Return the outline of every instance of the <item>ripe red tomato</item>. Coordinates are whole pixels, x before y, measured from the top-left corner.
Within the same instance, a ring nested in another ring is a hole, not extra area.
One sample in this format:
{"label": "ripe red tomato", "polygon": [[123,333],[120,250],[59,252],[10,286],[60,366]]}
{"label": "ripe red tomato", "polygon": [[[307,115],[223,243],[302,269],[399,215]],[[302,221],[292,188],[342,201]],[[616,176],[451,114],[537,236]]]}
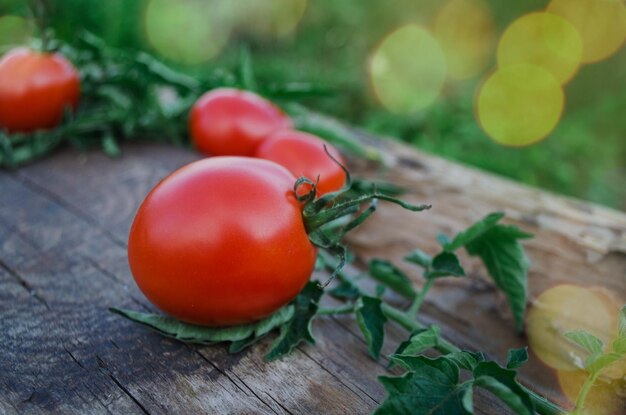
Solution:
{"label": "ripe red tomato", "polygon": [[201,325],[222,326],[246,323],[265,317],[293,299],[307,283],[314,268],[317,250],[309,240],[302,217],[301,205],[294,196],[293,186],[296,179],[283,167],[270,161],[241,157],[213,157],[194,162],[176,171],[156,186],[140,206],[130,231],[128,252],[131,271],[140,289],[159,308],[180,320]]}
{"label": "ripe red tomato", "polygon": [[68,60],[58,53],[41,53],[23,48],[19,48],[9,52],[0,59],[0,126],[10,133],[17,132],[30,132],[40,129],[52,128],[61,122],[66,107],[76,108],[80,93],[80,80],[78,72]]}
{"label": "ripe red tomato", "polygon": [[263,98],[251,92],[227,88],[220,88],[208,92],[198,99],[192,108],[189,123],[189,128],[192,140],[195,146],[200,152],[211,155],[229,155],[252,156],[257,146],[270,134],[279,129],[291,127],[291,121],[279,108]]}
{"label": "ripe red tomato", "polygon": [[345,164],[340,154],[332,145],[313,135],[293,130],[282,130],[273,134],[264,141],[256,151],[255,156],[261,158],[273,161],[285,167],[297,177],[303,176],[315,181],[319,175],[319,182],[317,188],[320,195],[341,189],[346,182],[346,175],[342,168],[324,151],[324,144],[333,157],[342,164]]}

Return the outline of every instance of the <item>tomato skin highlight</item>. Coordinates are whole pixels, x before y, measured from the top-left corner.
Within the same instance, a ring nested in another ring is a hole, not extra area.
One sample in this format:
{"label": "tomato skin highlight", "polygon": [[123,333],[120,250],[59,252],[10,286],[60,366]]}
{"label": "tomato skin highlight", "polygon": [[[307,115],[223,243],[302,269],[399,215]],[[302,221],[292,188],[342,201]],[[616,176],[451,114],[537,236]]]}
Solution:
{"label": "tomato skin highlight", "polygon": [[212,157],[192,163],[174,172],[155,187],[140,206],[130,231],[128,252],[131,271],[140,289],[161,310],[183,321],[207,326],[225,326],[252,322],[269,315],[293,299],[303,288],[313,272],[318,249],[309,241],[302,218],[302,209],[293,192],[295,178],[285,168],[269,161],[242,157]]}
{"label": "tomato skin highlight", "polygon": [[190,113],[189,124],[189,129],[193,144],[200,152],[210,155],[218,156],[227,155],[252,156],[259,144],[270,134],[279,129],[292,127],[291,120],[277,107],[269,101],[251,92],[229,88],[219,88],[206,93],[197,100]]}
{"label": "tomato skin highlight", "polygon": [[340,164],[345,164],[343,158],[336,148],[315,135],[293,130],[281,130],[271,135],[260,145],[255,154],[256,157],[273,161],[285,167],[296,177],[304,176],[313,181],[319,176],[319,182],[317,186],[318,194],[322,195],[329,192],[340,190],[346,182],[346,174],[343,170],[324,150],[325,145],[329,152]]}
{"label": "tomato skin highlight", "polygon": [[80,96],[80,78],[78,72],[70,62],[59,53],[42,53],[29,50],[25,48],[18,48],[10,51],[0,59],[0,126],[10,133],[21,132],[27,133],[42,129],[47,129],[57,126],[62,121],[65,109],[68,106],[75,110]]}

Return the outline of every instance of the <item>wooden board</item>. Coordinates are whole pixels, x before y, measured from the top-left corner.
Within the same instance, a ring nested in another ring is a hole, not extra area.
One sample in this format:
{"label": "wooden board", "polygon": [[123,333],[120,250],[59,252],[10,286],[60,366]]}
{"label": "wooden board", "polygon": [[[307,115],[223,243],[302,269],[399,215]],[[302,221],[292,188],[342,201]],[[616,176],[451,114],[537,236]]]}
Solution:
{"label": "wooden board", "polygon": [[[349,317],[323,317],[315,323],[317,346],[300,346],[293,355],[277,362],[265,363],[262,358],[269,344],[269,339],[239,355],[228,355],[224,347],[194,347],[172,341],[125,321],[107,311],[110,306],[154,310],[134,284],[127,265],[126,240],[134,212],[149,190],[171,171],[199,157],[187,150],[164,145],[135,145],[125,146],[122,158],[113,160],[96,151],[83,153],[68,149],[15,172],[0,173],[0,413],[122,413],[291,413],[368,414],[386,395],[375,377],[385,372],[385,362],[372,361],[356,325]],[[373,145],[390,147],[389,170],[377,173],[371,166],[353,160],[355,174],[396,180],[410,189],[409,199],[433,203],[434,208],[426,213],[408,214],[390,206],[381,206],[375,218],[350,238],[360,262],[377,255],[397,260],[415,246],[434,251],[434,234],[455,232],[490,211],[504,209],[511,221],[538,235],[527,246],[534,267],[529,279],[533,296],[557,282],[570,281],[586,284],[600,284],[626,298],[626,214],[546,194],[389,143],[375,141]],[[497,294],[476,262],[462,258],[473,276],[467,280],[441,283],[424,307],[423,322],[441,324],[445,336],[464,347],[483,350],[502,361],[508,348],[524,344],[525,339],[514,335],[503,299]],[[522,381],[562,402],[550,370],[534,362],[523,372]],[[487,395],[478,398],[480,413],[499,414],[508,412]],[[384,351],[389,353],[407,334],[391,325]],[[419,274],[409,269],[419,286]]]}

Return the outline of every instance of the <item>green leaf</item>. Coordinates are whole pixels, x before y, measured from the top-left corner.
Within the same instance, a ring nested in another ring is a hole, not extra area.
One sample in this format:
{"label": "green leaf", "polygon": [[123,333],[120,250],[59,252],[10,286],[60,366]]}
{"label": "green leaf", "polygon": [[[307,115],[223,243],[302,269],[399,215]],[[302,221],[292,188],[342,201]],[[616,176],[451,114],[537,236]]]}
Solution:
{"label": "green leaf", "polygon": [[467,413],[472,414],[473,414],[473,389],[472,387],[468,387],[465,392],[462,399],[462,403],[463,407]]}
{"label": "green leaf", "polygon": [[587,351],[592,354],[602,353],[604,347],[603,343],[600,339],[593,335],[583,330],[577,330],[565,333],[565,337],[578,345]]}
{"label": "green leaf", "polygon": [[274,360],[288,354],[298,345],[304,341],[314,345],[315,341],[311,329],[311,325],[318,308],[318,303],[323,293],[323,288],[320,287],[318,283],[313,281],[308,283],[302,291],[293,302],[295,308],[293,316],[290,320],[281,325],[280,336],[271,344],[269,352],[264,356],[267,361]]}
{"label": "green leaf", "polygon": [[622,338],[626,338],[626,305],[620,310],[618,318],[618,336]]}
{"label": "green leaf", "polygon": [[626,337],[620,337],[613,342],[613,350],[618,353],[626,354]]}
{"label": "green leaf", "polygon": [[477,365],[486,360],[482,352],[476,352],[461,351],[457,352],[454,352],[441,356],[456,364],[460,369],[464,369],[469,371],[473,371]]}
{"label": "green leaf", "polygon": [[120,157],[121,151],[114,137],[110,134],[106,134],[103,138],[102,143],[102,147],[104,152],[110,157]]}
{"label": "green leaf", "polygon": [[469,383],[459,384],[459,369],[452,363],[442,358],[430,359],[423,356],[414,357],[414,370],[407,373],[401,377],[378,377],[388,393],[387,398],[374,413],[379,415],[388,414],[400,415],[404,414],[417,415],[450,415],[471,413],[466,410],[463,402]]}
{"label": "green leaf", "polygon": [[149,328],[165,336],[189,343],[207,344],[228,341],[235,342],[250,338],[263,336],[273,329],[290,320],[294,314],[294,308],[291,304],[280,309],[272,315],[254,323],[221,328],[206,327],[185,323],[172,317],[156,314],[113,308],[110,311]]}
{"label": "green leaf", "polygon": [[357,302],[356,309],[356,320],[365,338],[368,345],[369,354],[376,360],[380,357],[380,352],[382,348],[384,339],[384,326],[387,320],[381,309],[381,305],[382,301],[378,298],[366,296],[361,296]]}
{"label": "green leaf", "polygon": [[494,225],[487,230],[480,233],[480,237],[475,237],[466,246],[467,251],[471,255],[480,257],[488,270],[489,274],[496,284],[506,295],[516,323],[516,328],[519,333],[522,329],[528,294],[527,283],[527,271],[529,265],[523,249],[518,239],[531,237],[530,235],[521,231],[515,226]]}
{"label": "green leaf", "polygon": [[332,296],[339,299],[353,300],[357,299],[360,295],[358,288],[356,287],[350,282],[346,280],[342,280],[339,284],[328,292]]}
{"label": "green leaf", "polygon": [[586,368],[590,373],[594,374],[599,372],[608,366],[617,361],[625,358],[624,354],[618,353],[605,353],[607,354],[594,355],[590,356],[586,363]]}
{"label": "green leaf", "polygon": [[240,51],[239,64],[240,76],[241,82],[241,86],[245,89],[249,91],[258,91],[258,86],[254,74],[251,55],[249,49],[246,47],[242,47]]}
{"label": "green leaf", "polygon": [[515,349],[508,349],[507,368],[510,369],[516,369],[523,365],[523,364],[527,362],[529,357],[527,347]]}
{"label": "green leaf", "polygon": [[516,380],[516,371],[503,368],[494,362],[481,362],[476,367],[474,371],[474,386],[481,387],[491,392],[511,408],[516,414],[523,415],[534,415],[534,405],[529,395]]}
{"label": "green leaf", "polygon": [[465,272],[461,265],[457,256],[451,252],[442,252],[433,258],[431,266],[431,269],[425,272],[424,276],[429,279],[433,278],[437,278],[450,276],[454,276],[458,277],[465,276]]}
{"label": "green leaf", "polygon": [[489,214],[481,220],[478,221],[462,232],[456,235],[456,237],[450,242],[445,243],[444,247],[446,251],[453,251],[461,247],[466,245],[486,232],[494,226],[504,217],[504,213],[499,212]]}
{"label": "green leaf", "polygon": [[435,347],[439,344],[440,336],[440,327],[433,325],[426,329],[422,329],[413,331],[408,340],[400,344],[394,353],[394,355],[417,355],[428,349]]}
{"label": "green leaf", "polygon": [[404,259],[408,262],[415,264],[423,268],[427,269],[431,266],[433,259],[430,255],[419,249],[415,249],[415,250],[408,254]]}
{"label": "green leaf", "polygon": [[411,299],[415,297],[416,293],[408,277],[390,262],[382,259],[372,259],[369,264],[369,273],[373,278],[389,287],[393,290],[402,295]]}

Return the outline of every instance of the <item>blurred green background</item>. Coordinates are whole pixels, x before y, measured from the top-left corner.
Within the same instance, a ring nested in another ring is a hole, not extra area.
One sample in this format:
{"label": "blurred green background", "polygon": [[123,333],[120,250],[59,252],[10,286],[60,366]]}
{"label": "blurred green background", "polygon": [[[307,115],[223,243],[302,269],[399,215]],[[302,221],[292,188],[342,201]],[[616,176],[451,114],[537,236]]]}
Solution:
{"label": "blurred green background", "polygon": [[[290,0],[206,0],[197,2],[217,16],[224,8],[237,7],[245,18],[233,23],[225,30],[226,18],[220,17],[208,20],[199,18],[188,24],[183,24],[176,11],[182,2],[170,1],[169,9],[160,16],[159,33],[166,39],[193,39],[199,29],[214,31],[215,43],[207,42],[206,47],[216,52],[201,63],[187,64],[154,48],[146,33],[146,11],[150,0],[65,0],[48,3],[51,11],[51,23],[59,37],[70,40],[84,28],[102,37],[113,46],[146,50],[162,58],[169,64],[197,75],[217,67],[235,67],[241,45],[248,45],[252,53],[255,69],[260,79],[304,81],[328,87],[337,93],[325,98],[308,98],[304,104],[380,135],[398,138],[430,153],[485,169],[528,184],[626,210],[626,48],[622,47],[612,56],[598,63],[583,66],[573,80],[565,86],[566,100],[565,111],[557,127],[547,138],[536,144],[522,148],[505,147],[491,140],[481,129],[475,118],[473,102],[477,87],[487,74],[495,68],[495,43],[488,64],[482,74],[472,79],[446,83],[439,98],[425,110],[410,114],[392,114],[377,102],[368,81],[367,64],[369,56],[386,35],[401,25],[415,22],[429,28],[445,1],[430,0],[303,0],[304,11],[292,30],[275,24],[261,25],[264,13],[298,14]],[[487,0],[498,37],[513,20],[528,12],[545,8],[547,1],[506,2]],[[0,15],[27,15],[25,1],[0,0]]]}

